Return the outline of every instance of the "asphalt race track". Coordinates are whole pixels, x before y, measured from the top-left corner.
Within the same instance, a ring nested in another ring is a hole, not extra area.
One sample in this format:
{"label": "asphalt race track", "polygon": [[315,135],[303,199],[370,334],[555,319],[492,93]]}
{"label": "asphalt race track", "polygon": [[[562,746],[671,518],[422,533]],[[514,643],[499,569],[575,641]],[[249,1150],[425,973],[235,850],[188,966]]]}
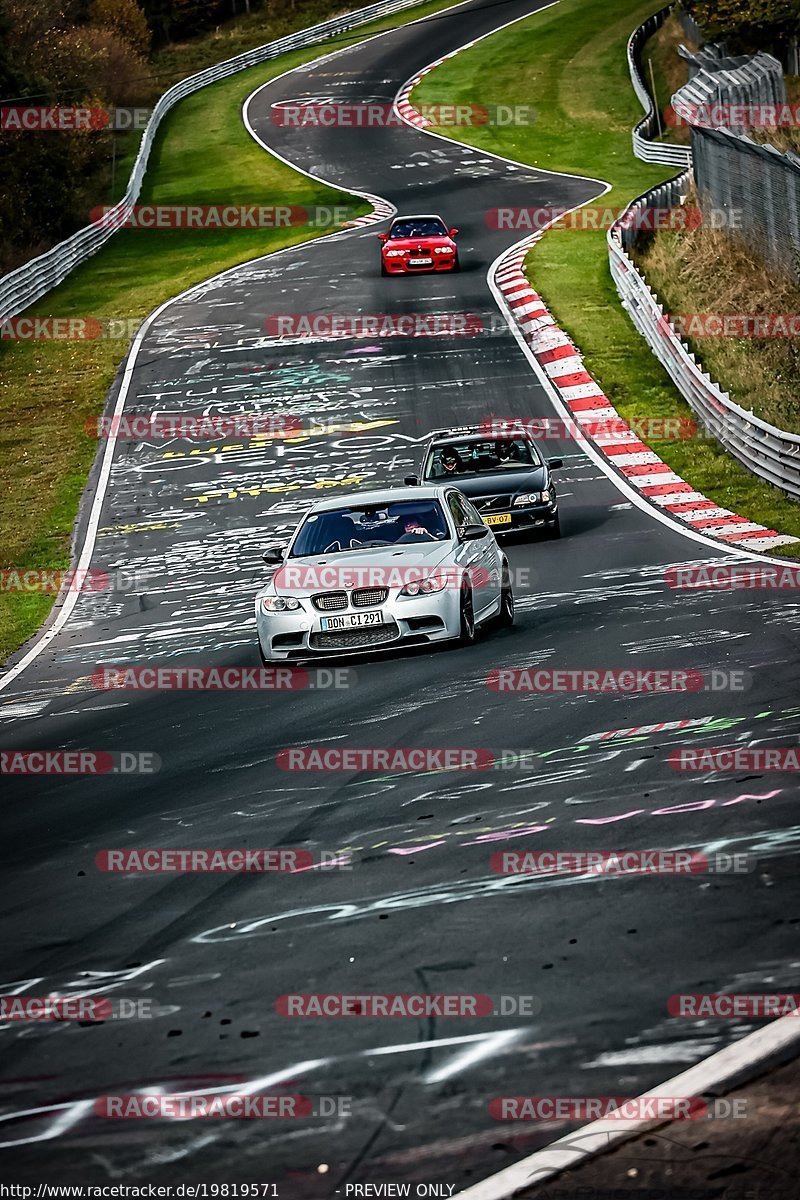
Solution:
{"label": "asphalt race track", "polygon": [[[245,109],[255,135],[292,163],[333,183],[380,195],[402,212],[437,212],[460,229],[460,274],[382,279],[375,226],[355,229],[231,270],[170,305],[150,325],[131,374],[126,413],[284,413],[331,422],[324,436],[209,442],[118,441],[91,565],[111,574],[115,587],[81,595],[65,627],[0,694],[0,748],[135,750],[160,756],[158,773],[87,778],[3,779],[1,993],[102,995],[150,1002],[151,1018],[3,1025],[0,1176],[20,1183],[272,1182],[288,1199],[332,1195],[348,1183],[412,1181],[466,1187],[568,1131],[563,1124],[500,1123],[488,1114],[497,1095],[636,1095],[748,1032],[755,1024],[670,1017],[666,1002],[673,992],[800,991],[797,791],[790,773],[678,774],[666,761],[673,747],[784,746],[797,741],[799,608],[789,592],[675,590],[664,583],[668,566],[714,559],[716,552],[633,505],[574,441],[554,442],[564,537],[508,544],[519,614],[513,631],[486,631],[474,649],[419,650],[345,663],[348,685],[281,692],[101,690],[91,680],[97,667],[123,665],[257,666],[252,607],[266,545],[285,537],[308,502],[341,491],[403,482],[430,428],[500,416],[551,416],[554,408],[512,335],[281,339],[264,332],[267,317],[290,313],[498,313],[486,280],[489,264],[521,235],[490,228],[485,213],[499,205],[580,205],[602,192],[603,183],[515,166],[409,128],[295,130],[275,124],[273,104],[302,97],[391,100],[406,79],[437,57],[539,6],[515,1],[468,4],[323,58],[258,90]],[[498,876],[489,857],[502,849],[685,848],[753,854],[758,869],[736,876]],[[350,1114],[293,1121],[114,1120],[94,1115],[94,1097],[140,1091],[260,1091],[349,1098]],[[503,694],[486,686],[493,668],[744,669],[748,690],[638,696]],[[94,856],[111,847],[296,847],[351,856],[352,868],[289,874],[114,874],[98,871]],[[523,765],[477,773],[285,772],[275,757],[286,747],[476,747],[529,752]],[[288,1019],[276,1011],[277,996],[293,993],[483,993],[497,1000],[496,1015],[471,1018]],[[534,996],[535,1016],[501,1011],[500,996]]]}

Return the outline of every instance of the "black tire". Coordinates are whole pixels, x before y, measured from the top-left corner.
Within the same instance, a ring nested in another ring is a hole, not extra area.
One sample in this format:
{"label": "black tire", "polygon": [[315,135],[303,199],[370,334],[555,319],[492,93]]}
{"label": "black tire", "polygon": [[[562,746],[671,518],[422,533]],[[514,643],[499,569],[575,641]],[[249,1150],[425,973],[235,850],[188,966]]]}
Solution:
{"label": "black tire", "polygon": [[459,646],[470,646],[475,643],[477,635],[474,613],[472,590],[466,582],[462,584],[460,596],[460,619]]}
{"label": "black tire", "polygon": [[385,277],[389,274],[388,270],[386,269],[385,262],[381,258],[381,275]]}
{"label": "black tire", "polygon": [[453,273],[460,272],[461,268],[460,266],[460,262],[458,254],[456,254],[452,269]]}
{"label": "black tire", "polygon": [[273,665],[269,660],[265,657],[262,645],[261,646],[260,637],[257,641],[258,649],[258,653],[259,657],[262,667],[269,667]]}
{"label": "black tire", "polygon": [[560,538],[561,536],[560,515],[557,514],[555,521],[551,526],[548,526],[547,533],[548,538],[555,540]]}
{"label": "black tire", "polygon": [[510,628],[513,626],[515,617],[514,596],[507,564],[504,564],[503,570],[501,590],[501,600],[500,611],[498,615],[498,626],[501,628]]}

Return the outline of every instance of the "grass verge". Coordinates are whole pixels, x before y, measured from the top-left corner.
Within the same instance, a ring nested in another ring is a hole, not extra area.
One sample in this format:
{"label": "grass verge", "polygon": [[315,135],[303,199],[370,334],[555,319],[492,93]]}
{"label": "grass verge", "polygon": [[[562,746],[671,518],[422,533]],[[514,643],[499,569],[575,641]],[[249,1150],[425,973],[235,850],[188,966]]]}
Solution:
{"label": "grass verge", "polygon": [[[101,339],[89,341],[3,341],[0,345],[0,488],[5,499],[0,514],[0,570],[59,570],[69,566],[70,539],[80,498],[98,443],[83,430],[86,420],[101,413],[108,388],[127,348],[127,341]],[[388,18],[241,73],[188,97],[164,120],[152,152],[140,204],[342,205],[348,193],[319,184],[287,167],[258,146],[243,127],[240,111],[244,99],[261,83],[338,47],[450,6],[453,0],[433,0],[397,17]],[[27,315],[131,320],[137,323],[166,299],[228,267],[329,231],[299,227],[270,230],[120,231],[93,257],[73,272],[62,285],[29,309]],[[51,610],[53,595],[0,591],[0,662],[32,636]],[[369,205],[352,198],[352,215],[369,211]],[[238,52],[239,44],[224,44],[217,58]]]}
{"label": "grass verge", "polygon": [[[594,0],[565,0],[483,41],[437,68],[413,91],[413,104],[515,103],[521,96],[537,108],[537,121],[533,126],[459,128],[458,140],[551,170],[585,174],[610,181],[613,190],[598,203],[615,211],[674,171],[640,162],[632,156],[630,131],[641,111],[630,84],[625,49],[631,30],[653,12],[653,0],[606,0],[601,21]],[[568,229],[549,232],[528,256],[526,271],[562,328],[567,331],[584,354],[587,366],[626,421],[654,416],[691,418],[690,410],[624,312],[609,273],[604,231]],[[654,440],[651,447],[680,475],[718,504],[778,531],[800,537],[800,506],[753,476],[710,441],[659,442]],[[782,548],[788,556],[800,556],[800,545]],[[453,137],[452,129],[440,128],[436,132]]]}

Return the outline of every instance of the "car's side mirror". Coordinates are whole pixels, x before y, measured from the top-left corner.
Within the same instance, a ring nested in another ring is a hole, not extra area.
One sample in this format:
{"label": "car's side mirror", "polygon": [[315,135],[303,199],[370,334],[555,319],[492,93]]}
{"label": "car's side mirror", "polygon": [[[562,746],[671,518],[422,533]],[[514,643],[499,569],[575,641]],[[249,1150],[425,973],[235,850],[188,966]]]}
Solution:
{"label": "car's side mirror", "polygon": [[283,562],[285,555],[285,548],[278,545],[274,545],[267,548],[264,552],[262,557],[264,562],[269,565],[278,565]]}
{"label": "car's side mirror", "polygon": [[419,484],[419,480],[418,476],[414,474],[411,474],[404,477],[404,484],[408,486],[414,486]]}
{"label": "car's side mirror", "polygon": [[458,228],[453,228],[449,230],[449,236],[451,237],[455,237],[459,232]]}
{"label": "car's side mirror", "polygon": [[389,241],[389,234],[384,232],[377,234],[378,239],[384,242]]}
{"label": "car's side mirror", "polygon": [[461,528],[460,537],[461,541],[471,541],[481,539],[489,535],[490,531],[488,526],[481,524],[469,524]]}
{"label": "car's side mirror", "polygon": [[547,466],[551,469],[558,469],[563,467],[563,459],[556,457],[548,460]]}

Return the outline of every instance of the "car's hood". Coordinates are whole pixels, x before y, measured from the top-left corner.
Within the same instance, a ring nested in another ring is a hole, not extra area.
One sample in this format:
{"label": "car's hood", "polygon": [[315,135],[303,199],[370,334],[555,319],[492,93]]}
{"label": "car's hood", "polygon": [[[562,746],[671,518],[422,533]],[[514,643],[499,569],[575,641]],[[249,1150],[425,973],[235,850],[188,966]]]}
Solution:
{"label": "car's hood", "polygon": [[451,541],[436,541],[324,554],[316,556],[292,557],[276,569],[262,590],[293,594],[299,597],[323,591],[332,591],[364,586],[378,586],[392,580],[394,571],[405,574],[417,567],[423,567],[426,571],[454,561],[455,546]]}
{"label": "car's hood", "polygon": [[392,249],[413,250],[420,246],[432,247],[441,246],[450,246],[454,244],[452,239],[446,235],[438,235],[427,236],[423,236],[412,238],[392,238],[384,244]]}
{"label": "car's hood", "polygon": [[[542,490],[546,483],[546,471],[543,465],[515,471],[510,470],[494,473],[489,472],[478,474],[458,475],[451,477],[452,484],[466,496],[475,497],[510,494],[521,492]],[[440,483],[444,481],[441,478],[436,480]]]}

